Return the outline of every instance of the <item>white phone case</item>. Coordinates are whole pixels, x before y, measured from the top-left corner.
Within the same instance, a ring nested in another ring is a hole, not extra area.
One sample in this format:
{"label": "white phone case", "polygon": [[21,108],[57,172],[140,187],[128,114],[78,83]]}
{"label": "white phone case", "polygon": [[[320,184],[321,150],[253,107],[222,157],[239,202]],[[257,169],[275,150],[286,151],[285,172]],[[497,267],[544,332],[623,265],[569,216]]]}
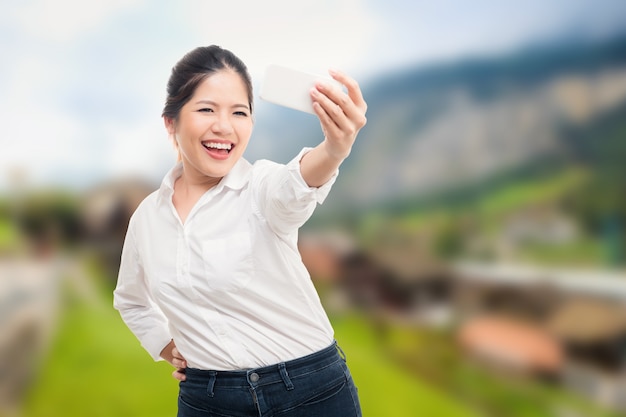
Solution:
{"label": "white phone case", "polygon": [[341,84],[332,78],[303,72],[277,65],[270,65],[266,70],[265,76],[259,94],[260,98],[269,102],[312,114],[315,114],[313,109],[312,102],[310,95],[310,90],[314,87],[315,83],[322,80],[330,83],[334,83],[341,88]]}

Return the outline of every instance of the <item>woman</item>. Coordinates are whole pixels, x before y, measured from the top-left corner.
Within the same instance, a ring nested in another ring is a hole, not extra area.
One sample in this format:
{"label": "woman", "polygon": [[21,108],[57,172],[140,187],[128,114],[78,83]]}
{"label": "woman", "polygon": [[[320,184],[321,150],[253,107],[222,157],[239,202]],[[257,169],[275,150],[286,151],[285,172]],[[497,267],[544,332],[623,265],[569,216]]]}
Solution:
{"label": "woman", "polygon": [[172,375],[180,381],[178,416],[361,416],[355,385],[334,341],[333,330],[297,249],[297,232],[318,203],[322,203],[337,175],[339,165],[348,156],[358,132],[365,124],[366,104],[357,83],[343,73],[330,71],[331,76],[345,86],[348,92],[321,82],[309,92],[325,138],[316,148],[306,148],[286,165],[263,160],[252,164],[242,158],[252,131],[253,94],[250,77],[245,65],[230,51],[214,46],[196,48],[184,56],[173,68],[167,87],[167,98],[163,113],[166,128],[177,149],[180,159],[165,177],[159,189],[146,198],[132,215],[125,240],[114,302],[123,319],[154,359],[165,359],[177,369]]}

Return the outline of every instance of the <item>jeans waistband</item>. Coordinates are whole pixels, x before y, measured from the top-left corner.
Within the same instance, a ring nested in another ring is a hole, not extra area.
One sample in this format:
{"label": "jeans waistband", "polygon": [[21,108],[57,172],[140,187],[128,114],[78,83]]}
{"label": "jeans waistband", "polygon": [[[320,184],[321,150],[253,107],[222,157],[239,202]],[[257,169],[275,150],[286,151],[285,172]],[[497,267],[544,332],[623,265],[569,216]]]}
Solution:
{"label": "jeans waistband", "polygon": [[288,389],[292,388],[291,379],[311,373],[335,363],[339,360],[345,360],[345,356],[335,340],[331,345],[315,353],[296,359],[262,367],[243,370],[229,371],[224,371],[202,370],[188,367],[185,371],[188,380],[193,380],[201,383],[205,382],[212,386],[260,386],[280,382],[285,383]]}

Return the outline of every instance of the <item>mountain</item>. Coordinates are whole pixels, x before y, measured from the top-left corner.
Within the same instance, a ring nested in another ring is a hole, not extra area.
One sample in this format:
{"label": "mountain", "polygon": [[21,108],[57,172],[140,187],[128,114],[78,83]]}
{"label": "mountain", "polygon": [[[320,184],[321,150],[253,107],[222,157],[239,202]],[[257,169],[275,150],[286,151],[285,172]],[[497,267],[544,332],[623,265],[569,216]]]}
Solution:
{"label": "mountain", "polygon": [[[418,201],[434,194],[453,193],[513,172],[527,172],[530,165],[537,169],[548,168],[557,161],[564,164],[580,151],[580,140],[567,140],[611,113],[623,114],[626,97],[626,35],[598,41],[554,42],[548,45],[531,46],[507,55],[476,58],[412,69],[386,75],[361,86],[368,105],[368,124],[361,132],[350,157],[341,168],[341,174],[324,209],[328,214],[341,210],[363,209],[396,201]],[[321,134],[317,120],[312,116],[276,106],[262,111],[250,147],[253,154],[285,162],[303,146],[313,146],[319,142]]]}

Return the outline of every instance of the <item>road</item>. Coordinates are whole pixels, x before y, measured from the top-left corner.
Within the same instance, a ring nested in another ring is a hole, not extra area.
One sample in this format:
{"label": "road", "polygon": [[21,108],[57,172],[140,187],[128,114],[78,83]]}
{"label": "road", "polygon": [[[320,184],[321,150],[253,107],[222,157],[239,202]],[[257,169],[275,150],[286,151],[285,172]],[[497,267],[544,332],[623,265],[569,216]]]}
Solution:
{"label": "road", "polygon": [[11,259],[0,259],[0,415],[17,415],[21,399],[38,372],[42,357],[47,352],[55,330],[60,303],[60,290],[63,273],[68,264],[58,259]]}

